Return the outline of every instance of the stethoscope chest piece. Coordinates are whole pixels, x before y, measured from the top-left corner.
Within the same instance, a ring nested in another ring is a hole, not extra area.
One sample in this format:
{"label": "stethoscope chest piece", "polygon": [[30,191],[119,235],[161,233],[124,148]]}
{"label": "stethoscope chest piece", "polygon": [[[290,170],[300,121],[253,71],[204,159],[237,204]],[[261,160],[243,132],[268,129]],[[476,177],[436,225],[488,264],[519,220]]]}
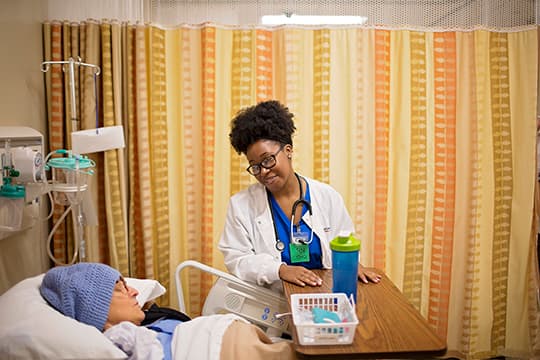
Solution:
{"label": "stethoscope chest piece", "polygon": [[276,249],[281,252],[285,250],[285,246],[284,242],[283,242],[280,240],[278,240],[275,245]]}

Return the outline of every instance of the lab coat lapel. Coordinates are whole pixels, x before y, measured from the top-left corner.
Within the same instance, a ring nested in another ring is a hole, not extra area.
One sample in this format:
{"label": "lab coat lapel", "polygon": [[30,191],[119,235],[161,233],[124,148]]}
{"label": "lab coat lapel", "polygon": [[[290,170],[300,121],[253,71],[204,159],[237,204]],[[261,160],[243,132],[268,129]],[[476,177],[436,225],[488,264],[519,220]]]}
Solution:
{"label": "lab coat lapel", "polygon": [[276,243],[274,228],[269,207],[266,191],[263,185],[258,184],[254,188],[253,200],[252,208],[254,212],[254,219],[255,223],[254,226],[256,229],[259,237],[264,245],[265,249],[259,249],[274,255],[279,254],[275,247],[275,241]]}

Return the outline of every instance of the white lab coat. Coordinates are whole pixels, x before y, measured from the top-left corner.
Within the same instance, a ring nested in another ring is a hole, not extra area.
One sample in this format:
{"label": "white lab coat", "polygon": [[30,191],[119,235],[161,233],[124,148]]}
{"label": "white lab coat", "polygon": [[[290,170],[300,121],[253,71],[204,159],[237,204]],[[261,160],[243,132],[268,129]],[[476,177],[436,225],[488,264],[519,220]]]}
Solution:
{"label": "white lab coat", "polygon": [[[263,286],[275,287],[280,279],[278,273],[281,263],[281,254],[276,248],[276,239],[266,191],[262,184],[256,183],[232,196],[229,202],[224,228],[218,246],[224,257],[225,264],[229,272],[241,279]],[[321,240],[323,268],[331,268],[331,251],[328,243],[342,231],[354,233],[354,227],[340,194],[328,184],[304,177],[309,185],[312,210],[312,222],[308,212],[302,218]]]}

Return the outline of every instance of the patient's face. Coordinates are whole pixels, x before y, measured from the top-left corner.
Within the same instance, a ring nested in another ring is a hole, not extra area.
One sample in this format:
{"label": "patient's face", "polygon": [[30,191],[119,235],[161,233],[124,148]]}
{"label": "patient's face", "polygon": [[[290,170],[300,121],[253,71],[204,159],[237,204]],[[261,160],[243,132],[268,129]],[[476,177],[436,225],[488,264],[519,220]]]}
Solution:
{"label": "patient's face", "polygon": [[120,278],[117,282],[114,289],[112,297],[107,321],[104,328],[105,331],[112,326],[124,321],[129,321],[139,326],[144,318],[144,313],[136,300],[137,290],[128,286],[123,278]]}

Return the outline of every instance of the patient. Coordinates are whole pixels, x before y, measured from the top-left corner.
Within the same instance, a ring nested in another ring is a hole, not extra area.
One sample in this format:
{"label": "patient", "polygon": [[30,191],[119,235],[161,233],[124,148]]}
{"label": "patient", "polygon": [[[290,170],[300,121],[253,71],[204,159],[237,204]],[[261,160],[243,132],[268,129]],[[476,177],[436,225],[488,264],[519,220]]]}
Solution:
{"label": "patient", "polygon": [[[46,273],[40,287],[40,293],[50,305],[63,314],[98,329],[128,355],[130,359],[177,359],[190,357],[224,359],[273,359],[295,359],[294,350],[289,342],[273,343],[261,329],[232,314],[205,316],[191,320],[186,315],[172,309],[160,308],[154,305],[148,311],[143,311],[136,299],[138,291],[128,286],[119,272],[106,264],[92,263],[79,263],[74,265],[53,268]],[[209,326],[213,329],[224,327],[221,339],[208,339],[208,341],[217,342],[219,351],[211,351],[208,346],[195,346],[205,344],[203,339],[209,335]],[[205,320],[210,320],[210,325],[203,325]]]}

